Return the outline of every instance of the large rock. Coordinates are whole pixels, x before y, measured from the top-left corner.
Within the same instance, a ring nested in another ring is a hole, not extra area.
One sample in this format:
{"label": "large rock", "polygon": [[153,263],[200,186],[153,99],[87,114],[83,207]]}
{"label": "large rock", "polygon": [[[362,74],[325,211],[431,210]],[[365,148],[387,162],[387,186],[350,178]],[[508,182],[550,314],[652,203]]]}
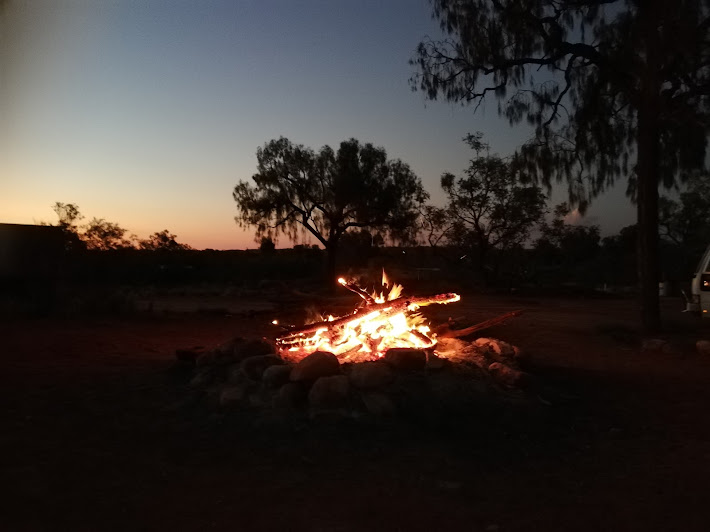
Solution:
{"label": "large rock", "polygon": [[651,338],[647,339],[644,339],[642,343],[641,350],[644,353],[658,353],[662,352],[666,349],[668,349],[668,343],[666,340],[655,338]]}
{"label": "large rock", "polygon": [[267,388],[272,389],[279,388],[288,382],[292,370],[291,366],[284,364],[273,365],[265,369],[262,375],[262,381]]}
{"label": "large rock", "polygon": [[263,339],[254,339],[245,341],[235,344],[233,352],[234,359],[237,361],[241,361],[247,358],[268,355],[272,355],[276,353],[275,347],[270,343]]}
{"label": "large rock", "polygon": [[198,368],[213,365],[217,359],[218,355],[216,351],[209,351],[199,354],[196,358],[196,365]]}
{"label": "large rock", "polygon": [[528,375],[523,372],[519,371],[499,362],[493,362],[488,368],[489,372],[497,382],[506,386],[515,387],[522,387],[526,385],[528,381]]}
{"label": "large rock", "polygon": [[313,384],[308,394],[308,400],[310,405],[316,407],[337,407],[346,402],[349,392],[349,381],[347,376],[343,375],[333,375],[319,378]]}
{"label": "large rock", "polygon": [[379,361],[354,364],[349,376],[351,382],[355,387],[365,389],[382,387],[392,382],[394,375],[389,365]]}
{"label": "large rock", "polygon": [[338,359],[333,353],[321,351],[317,351],[302,359],[293,369],[290,375],[290,380],[294,382],[314,381],[318,378],[340,374],[340,364]]}
{"label": "large rock", "polygon": [[427,359],[425,351],[419,349],[405,348],[391,348],[385,353],[384,360],[389,364],[395,368],[403,370],[421,370],[425,368]]}
{"label": "large rock", "polygon": [[396,412],[396,407],[393,401],[385,394],[377,392],[367,392],[362,395],[361,399],[367,411],[374,416],[379,417],[388,417],[394,415]]}
{"label": "large rock", "polygon": [[491,357],[498,360],[507,360],[515,357],[515,348],[511,345],[501,340],[483,337],[476,339],[473,343],[477,348],[485,351]]}
{"label": "large rock", "polygon": [[255,380],[260,380],[265,370],[272,366],[284,364],[284,361],[276,355],[260,355],[248,357],[242,360],[239,366],[241,372],[250,379]]}
{"label": "large rock", "polygon": [[242,404],[248,396],[249,388],[245,383],[240,385],[228,385],[223,388],[222,389],[219,396],[219,404],[223,407],[234,407]]}
{"label": "large rock", "polygon": [[241,337],[234,337],[219,345],[212,350],[213,355],[218,356],[230,356],[234,355],[235,350],[237,346],[245,342],[245,340]]}
{"label": "large rock", "polygon": [[263,389],[256,389],[249,394],[245,402],[252,408],[260,409],[272,406],[273,396],[272,391]]}
{"label": "large rock", "polygon": [[302,383],[290,382],[280,387],[272,399],[273,408],[290,409],[294,409],[305,403],[307,395],[307,389]]}
{"label": "large rock", "polygon": [[218,380],[217,372],[214,367],[208,366],[198,368],[191,380],[190,379],[189,386],[195,389],[200,388],[204,388]]}
{"label": "large rock", "polygon": [[710,341],[704,340],[700,340],[696,342],[696,348],[699,354],[703,355],[710,356]]}
{"label": "large rock", "polygon": [[200,346],[187,349],[176,349],[175,354],[176,360],[181,363],[195,365],[197,360],[205,351],[204,347]]}
{"label": "large rock", "polygon": [[434,354],[430,354],[427,358],[427,362],[426,366],[428,370],[436,371],[441,370],[447,367],[451,363],[445,358],[439,357]]}

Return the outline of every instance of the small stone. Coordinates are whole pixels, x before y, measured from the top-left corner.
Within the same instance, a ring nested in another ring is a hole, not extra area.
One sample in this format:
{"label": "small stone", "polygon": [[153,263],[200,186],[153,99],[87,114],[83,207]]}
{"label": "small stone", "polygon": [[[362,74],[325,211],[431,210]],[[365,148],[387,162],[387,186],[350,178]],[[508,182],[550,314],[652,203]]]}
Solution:
{"label": "small stone", "polygon": [[392,366],[398,369],[405,370],[420,370],[425,368],[426,364],[426,352],[420,349],[404,348],[391,348],[385,353],[384,360]]}
{"label": "small stone", "polygon": [[658,352],[662,352],[664,348],[668,343],[666,340],[660,339],[645,339],[642,343],[641,351],[645,353]]}
{"label": "small stone", "polygon": [[175,356],[177,361],[194,365],[196,362],[198,357],[204,353],[204,348],[200,347],[194,347],[196,348],[184,349],[175,349]]}
{"label": "small stone", "polygon": [[427,369],[434,371],[442,370],[449,365],[449,361],[445,358],[439,357],[434,354],[429,354],[427,358],[427,363],[426,365]]}
{"label": "small stone", "polygon": [[389,365],[380,361],[366,362],[354,364],[349,376],[351,383],[358,388],[376,388],[384,386],[392,382],[394,375]]}
{"label": "small stone", "polygon": [[237,361],[241,361],[247,358],[268,355],[272,355],[276,353],[275,347],[270,343],[263,339],[252,339],[235,344],[234,351],[234,359]]}
{"label": "small stone", "polygon": [[335,407],[339,406],[346,401],[349,393],[349,381],[347,376],[343,375],[333,375],[319,378],[315,381],[308,394],[309,405],[317,407]]}
{"label": "small stone", "polygon": [[262,390],[256,390],[248,395],[247,402],[252,408],[261,409],[272,404],[272,397],[270,393],[266,391]]}
{"label": "small stone", "polygon": [[206,366],[197,370],[195,374],[192,378],[189,383],[189,387],[194,388],[203,388],[215,381],[215,372],[210,366]]}
{"label": "small stone", "polygon": [[200,367],[209,366],[227,366],[234,362],[234,356],[229,353],[225,353],[215,350],[205,352],[199,356],[196,361],[196,366]]}
{"label": "small stone", "polygon": [[497,362],[493,362],[488,368],[489,373],[493,376],[495,380],[504,385],[509,386],[520,386],[524,382],[526,374],[522,372],[509,367],[504,364]]}
{"label": "small stone", "polygon": [[211,351],[216,356],[232,356],[237,346],[245,342],[245,340],[241,337],[234,337],[219,345]]}
{"label": "small stone", "polygon": [[307,395],[305,386],[300,383],[290,382],[281,387],[273,397],[272,402],[274,408],[294,409],[301,405],[305,402]]}
{"label": "small stone", "polygon": [[280,365],[284,363],[282,359],[276,355],[260,355],[258,356],[253,356],[243,359],[239,365],[240,371],[249,378],[253,380],[260,380],[265,370],[269,367],[276,365]]}
{"label": "small stone", "polygon": [[222,388],[219,397],[219,404],[223,407],[232,407],[242,403],[247,396],[248,387],[244,385],[229,385]]}
{"label": "small stone", "polygon": [[369,413],[377,417],[390,417],[396,413],[396,407],[393,401],[385,394],[377,392],[369,392],[362,395],[361,399],[365,407]]}
{"label": "small stone", "polygon": [[302,359],[293,369],[290,375],[290,380],[294,382],[313,381],[321,377],[336,375],[340,373],[340,363],[336,356],[332,353],[323,351],[317,351]]}
{"label": "small stone", "polygon": [[213,406],[220,406],[221,402],[220,398],[224,386],[220,384],[214,384],[207,386],[204,390],[204,400],[208,405]]}
{"label": "small stone", "polygon": [[710,341],[704,340],[700,340],[696,342],[696,348],[699,354],[707,356],[710,356]]}
{"label": "small stone", "polygon": [[244,382],[250,380],[244,373],[241,368],[241,363],[235,363],[228,367],[227,374],[227,382],[234,384],[239,384]]}
{"label": "small stone", "polygon": [[681,356],[682,354],[680,350],[674,345],[668,342],[667,342],[662,346],[661,351],[661,353],[668,356]]}
{"label": "small stone", "polygon": [[473,343],[476,347],[484,350],[492,357],[499,360],[503,360],[513,358],[515,355],[515,348],[511,345],[501,340],[483,337],[475,340]]}
{"label": "small stone", "polygon": [[202,367],[206,366],[211,365],[216,361],[217,355],[216,351],[208,351],[200,354],[196,359],[196,367]]}
{"label": "small stone", "polygon": [[288,382],[292,370],[291,366],[284,364],[280,364],[267,367],[262,374],[262,381],[267,388],[274,389],[279,388]]}

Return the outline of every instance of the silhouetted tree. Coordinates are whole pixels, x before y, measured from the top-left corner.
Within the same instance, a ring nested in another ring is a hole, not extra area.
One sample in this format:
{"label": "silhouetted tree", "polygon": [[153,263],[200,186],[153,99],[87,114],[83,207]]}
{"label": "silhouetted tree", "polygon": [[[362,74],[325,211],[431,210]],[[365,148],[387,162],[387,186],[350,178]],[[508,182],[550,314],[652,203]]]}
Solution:
{"label": "silhouetted tree", "polygon": [[661,260],[665,274],[678,280],[690,278],[693,268],[705,249],[710,243],[710,180],[705,176],[694,176],[680,195],[677,201],[666,197],[660,197],[660,223],[662,242],[662,249],[666,255]]}
{"label": "silhouetted tree", "polygon": [[[412,61],[419,71],[412,79],[413,88],[424,90],[429,98],[441,96],[449,100],[480,105],[489,93],[499,99],[499,110],[512,124],[526,120],[536,128],[535,138],[522,148],[520,155],[549,187],[552,175],[569,183],[570,201],[584,209],[588,201],[620,176],[629,176],[629,192],[636,198],[639,229],[638,262],[642,325],[647,332],[660,328],[658,293],[658,182],[672,183],[679,171],[704,165],[710,75],[710,3],[706,0],[677,0],[671,7],[662,0],[432,0],[434,15],[449,38],[442,41],[423,41]],[[544,70],[550,73],[549,79],[542,80]],[[506,101],[508,89],[516,90]]]}
{"label": "silhouetted tree", "polygon": [[166,251],[171,251],[188,250],[192,248],[189,245],[180,243],[176,240],[177,237],[166,229],[162,231],[154,233],[147,238],[138,242],[138,247],[141,249],[155,251],[159,250]]}
{"label": "silhouetted tree", "polygon": [[636,243],[638,239],[638,226],[635,224],[622,228],[618,234],[609,236],[603,238],[601,244],[601,271],[604,282],[619,285],[630,285],[636,282],[638,273],[635,266],[636,262],[637,248]]}
{"label": "silhouetted tree", "polygon": [[85,248],[84,244],[79,233],[78,221],[83,219],[78,206],[72,203],[67,204],[60,202],[55,202],[52,208],[58,218],[58,225],[63,231],[65,242],[65,250],[74,251]]}
{"label": "silhouetted tree", "polygon": [[259,248],[261,252],[266,253],[272,253],[275,249],[275,244],[273,240],[269,236],[265,236],[261,238],[261,239]]}
{"label": "silhouetted tree", "polygon": [[85,226],[84,231],[81,236],[88,249],[104,251],[130,248],[134,247],[133,243],[130,238],[126,237],[127,230],[114,223],[94,217]]}
{"label": "silhouetted tree", "polygon": [[55,202],[52,208],[58,217],[58,225],[61,227],[70,229],[76,232],[77,230],[77,222],[84,217],[80,214],[79,207],[74,203],[65,204],[61,202]]}
{"label": "silhouetted tree", "polygon": [[431,205],[426,205],[420,210],[419,225],[419,241],[432,247],[435,247],[448,244],[449,240],[451,225],[451,221],[447,213],[446,209]]}
{"label": "silhouetted tree", "polygon": [[571,281],[589,286],[594,285],[600,279],[595,267],[595,259],[599,256],[600,246],[600,228],[596,225],[575,225],[566,223],[565,218],[571,211],[567,203],[563,203],[555,207],[553,221],[541,223],[539,230],[541,234],[535,242],[535,253],[542,266],[548,273],[554,275],[556,283]]}
{"label": "silhouetted tree", "polygon": [[687,187],[679,196],[678,201],[665,197],[661,197],[660,206],[660,224],[662,237],[682,247],[687,248],[696,254],[701,254],[710,242],[710,181],[705,177],[696,177],[689,182]]}
{"label": "silhouetted tree", "polygon": [[448,221],[448,241],[474,253],[481,272],[487,278],[486,268],[489,264],[491,250],[504,250],[521,245],[528,239],[531,229],[542,220],[545,213],[546,197],[537,185],[521,183],[519,175],[507,160],[488,153],[488,145],[482,141],[482,133],[467,136],[464,140],[476,153],[465,172],[465,177],[458,177],[446,172],[441,178],[441,185],[448,199],[445,214]]}
{"label": "silhouetted tree", "polygon": [[337,253],[342,235],[352,228],[373,228],[401,237],[409,236],[414,230],[418,207],[427,197],[419,179],[406,164],[399,160],[388,160],[384,149],[368,144],[361,145],[355,138],[342,142],[337,152],[326,145],[317,152],[300,145],[294,145],[287,138],[270,141],[257,150],[257,173],[252,177],[254,185],[240,181],[234,190],[233,197],[237,205],[238,215],[234,218],[240,226],[255,226],[257,238],[281,232],[296,241],[299,229],[307,231],[323,245],[327,252],[327,274],[331,281],[335,274]]}

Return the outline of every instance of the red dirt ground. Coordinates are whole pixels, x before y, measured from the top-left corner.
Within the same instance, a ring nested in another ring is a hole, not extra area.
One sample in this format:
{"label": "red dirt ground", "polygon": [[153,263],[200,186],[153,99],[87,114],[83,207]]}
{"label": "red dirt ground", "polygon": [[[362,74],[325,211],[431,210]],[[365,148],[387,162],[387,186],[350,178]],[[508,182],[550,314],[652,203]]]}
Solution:
{"label": "red dirt ground", "polygon": [[679,313],[680,301],[665,300],[664,312],[677,353],[641,353],[634,330],[636,313],[633,301],[489,298],[470,296],[458,306],[436,311],[439,316],[465,316],[474,323],[516,308],[527,309],[524,315],[485,333],[522,347],[532,355],[531,368],[540,383],[534,410],[456,411],[435,420],[411,418],[384,423],[299,422],[269,425],[250,414],[219,414],[200,404],[185,402],[185,379],[170,368],[175,348],[216,344],[236,334],[251,336],[271,334],[266,317],[247,318],[212,315],[134,316],[126,318],[10,320],[1,325],[0,404],[3,413],[0,446],[4,530],[305,530],[309,531],[432,530],[708,530],[710,515],[707,493],[710,474],[710,359],[693,352],[696,339],[710,339],[710,324]]}

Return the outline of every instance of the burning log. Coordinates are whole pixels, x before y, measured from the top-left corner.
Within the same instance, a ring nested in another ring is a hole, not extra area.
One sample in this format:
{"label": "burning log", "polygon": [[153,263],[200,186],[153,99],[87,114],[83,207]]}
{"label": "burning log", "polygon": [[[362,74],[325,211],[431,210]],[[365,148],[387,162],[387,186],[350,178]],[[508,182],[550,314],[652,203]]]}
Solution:
{"label": "burning log", "polygon": [[445,304],[457,301],[461,298],[458,294],[448,293],[427,297],[417,297],[407,298],[403,297],[383,303],[374,303],[357,309],[350,315],[338,318],[305,325],[300,327],[290,329],[289,334],[283,335],[276,338],[277,343],[295,336],[311,334],[323,328],[334,329],[341,327],[349,323],[363,318],[372,313],[379,313],[378,316],[384,318],[395,315],[401,312],[410,311],[416,311],[417,308],[433,304]]}
{"label": "burning log", "polygon": [[[395,284],[390,290],[386,302],[384,295],[371,295],[352,283],[339,279],[340,284],[359,295],[365,304],[348,315],[294,328],[276,338],[276,344],[287,357],[299,358],[317,350],[329,351],[344,359],[356,353],[363,353],[365,357],[376,358],[383,355],[387,348],[399,347],[430,348],[436,344],[436,339],[428,334],[430,330],[418,312],[419,308],[434,304],[446,304],[460,300],[460,295],[452,293],[440,294],[428,297],[401,297],[401,286]],[[382,286],[389,286],[384,278]]]}

